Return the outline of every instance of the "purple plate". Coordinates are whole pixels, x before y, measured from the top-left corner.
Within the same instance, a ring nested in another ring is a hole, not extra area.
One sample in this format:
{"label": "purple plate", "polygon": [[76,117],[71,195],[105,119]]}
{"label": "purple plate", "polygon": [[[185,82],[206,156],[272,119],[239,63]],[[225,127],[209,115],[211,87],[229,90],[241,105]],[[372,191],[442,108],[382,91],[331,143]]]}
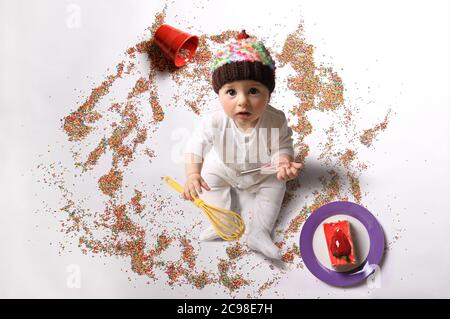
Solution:
{"label": "purple plate", "polygon": [[[364,280],[376,270],[375,266],[379,264],[383,256],[385,245],[384,234],[380,224],[374,216],[365,208],[355,203],[343,201],[335,201],[327,204],[319,208],[311,214],[305,222],[302,229],[300,237],[300,247],[301,255],[306,266],[315,277],[331,285],[341,287],[354,285]],[[365,260],[356,268],[347,272],[336,272],[322,265],[317,258],[313,249],[313,237],[317,227],[326,219],[335,215],[347,215],[358,219],[364,226],[369,234],[370,244],[370,250]]]}

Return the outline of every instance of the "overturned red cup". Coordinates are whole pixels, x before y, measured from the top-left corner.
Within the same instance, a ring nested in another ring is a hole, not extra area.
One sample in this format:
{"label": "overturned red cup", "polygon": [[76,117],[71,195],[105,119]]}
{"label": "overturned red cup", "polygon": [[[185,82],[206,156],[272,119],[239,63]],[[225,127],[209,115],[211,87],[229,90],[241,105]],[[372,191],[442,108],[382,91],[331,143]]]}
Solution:
{"label": "overturned red cup", "polygon": [[199,40],[197,36],[192,35],[175,28],[166,24],[162,24],[156,31],[154,35],[154,40],[156,44],[160,49],[167,59],[173,62],[176,67],[180,67],[185,65],[192,57],[197,49]]}

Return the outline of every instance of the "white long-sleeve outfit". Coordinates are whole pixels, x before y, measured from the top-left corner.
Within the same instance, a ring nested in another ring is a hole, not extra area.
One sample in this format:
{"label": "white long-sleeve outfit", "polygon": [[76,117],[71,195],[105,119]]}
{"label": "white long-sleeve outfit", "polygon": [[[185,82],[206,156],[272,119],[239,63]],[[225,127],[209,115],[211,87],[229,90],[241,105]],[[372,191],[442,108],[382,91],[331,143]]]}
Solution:
{"label": "white long-sleeve outfit", "polygon": [[[236,196],[237,204],[246,224],[247,241],[250,247],[260,251],[271,258],[279,258],[273,247],[252,247],[252,242],[258,241],[260,246],[274,246],[272,242],[266,243],[256,235],[260,232],[266,232],[270,235],[279,212],[286,188],[286,183],[277,179],[276,174],[266,175],[255,173],[239,176],[239,171],[256,168],[275,160],[279,154],[287,154],[294,156],[292,136],[292,130],[288,127],[286,118],[283,112],[268,105],[266,109],[257,122],[256,126],[249,132],[244,133],[236,125],[221,109],[204,116],[194,130],[192,135],[185,148],[185,153],[191,153],[203,158],[202,176],[211,189],[210,191],[205,191],[199,196],[206,202],[216,206],[232,210],[232,193]],[[208,239],[208,229],[203,235],[203,239]],[[209,231],[212,239],[214,233],[211,227]]]}

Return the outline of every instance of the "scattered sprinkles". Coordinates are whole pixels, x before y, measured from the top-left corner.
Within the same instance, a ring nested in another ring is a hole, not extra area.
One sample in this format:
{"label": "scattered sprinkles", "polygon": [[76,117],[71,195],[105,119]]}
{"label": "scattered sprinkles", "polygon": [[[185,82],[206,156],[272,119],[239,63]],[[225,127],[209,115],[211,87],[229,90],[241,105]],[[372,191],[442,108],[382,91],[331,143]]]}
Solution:
{"label": "scattered sprinkles", "polygon": [[342,164],[345,168],[348,168],[349,164],[355,159],[356,155],[356,154],[353,150],[347,149],[344,154],[340,157],[340,160]]}
{"label": "scattered sprinkles", "polygon": [[92,132],[92,128],[84,123],[88,123],[93,124],[102,117],[98,112],[94,111],[95,106],[99,102],[101,98],[108,94],[110,88],[117,79],[122,77],[124,65],[122,61],[116,68],[117,70],[116,74],[110,75],[107,78],[101,85],[93,89],[89,97],[76,111],[65,117],[63,127],[69,137],[69,141],[78,141],[88,137],[86,136]]}
{"label": "scattered sprinkles", "polygon": [[113,196],[116,191],[121,187],[122,183],[122,172],[111,169],[111,171],[107,174],[103,176],[99,179],[98,184],[100,189],[104,194],[109,196]]}
{"label": "scattered sprinkles", "polygon": [[139,214],[145,209],[145,205],[143,205],[141,204],[142,196],[142,192],[135,190],[135,196],[131,198],[131,204],[134,210],[137,214]]}
{"label": "scattered sprinkles", "polygon": [[361,196],[362,198],[360,186],[359,179],[350,173],[347,174],[347,175],[350,182],[351,190],[353,196],[356,202],[359,203],[361,202]]}
{"label": "scattered sprinkles", "polygon": [[[194,289],[202,289],[210,285],[224,288],[226,292],[233,296],[241,292],[250,297],[249,288],[259,297],[266,291],[273,288],[284,273],[271,264],[250,265],[252,252],[245,249],[240,242],[223,244],[224,251],[210,258],[206,265],[204,260],[198,259],[202,246],[191,233],[201,224],[192,213],[181,208],[181,202],[161,189],[161,185],[133,185],[127,177],[135,171],[129,167],[142,156],[146,158],[149,165],[158,156],[153,149],[153,136],[166,116],[164,110],[170,108],[185,108],[200,116],[215,98],[210,83],[210,65],[215,47],[237,36],[240,32],[228,30],[218,35],[199,34],[199,46],[189,64],[179,69],[166,60],[151,38],[147,36],[125,50],[123,60],[116,65],[116,69],[90,91],[82,104],[62,119],[62,130],[66,133],[75,166],[68,169],[61,161],[38,164],[39,181],[58,190],[61,197],[61,208],[53,209],[43,202],[44,208],[60,221],[60,230],[68,239],[60,244],[61,251],[71,252],[66,247],[75,244],[84,254],[114,256],[127,259],[134,274],[151,279],[148,284],[161,279],[166,280],[167,286],[173,289],[175,285],[189,285]],[[286,225],[280,224],[276,232],[277,244],[284,252],[282,259],[284,263],[303,268],[299,248],[296,243],[301,226],[311,213],[326,203],[337,200],[347,200],[350,193],[358,204],[362,199],[359,177],[367,165],[358,161],[358,147],[350,135],[347,140],[338,140],[336,127],[344,127],[355,135],[360,144],[370,147],[379,132],[387,129],[390,110],[382,122],[369,129],[356,129],[355,109],[345,104],[344,83],[338,73],[329,66],[318,65],[314,53],[315,47],[306,41],[301,24],[297,30],[287,36],[280,53],[272,54],[279,69],[289,65],[295,72],[283,83],[277,83],[277,94],[284,90],[293,92],[299,102],[287,112],[295,134],[296,160],[304,164],[304,170],[308,170],[309,142],[306,138],[315,132],[316,126],[309,115],[313,112],[332,114],[337,122],[326,130],[328,141],[322,145],[322,152],[318,160],[330,167],[344,167],[346,175],[341,176],[338,169],[331,169],[319,180],[323,188],[311,191],[312,199],[305,201],[302,208],[295,209],[293,215],[280,217],[287,219]],[[89,198],[81,198],[77,193],[77,185],[87,180],[98,186],[99,194],[107,195],[100,210],[91,208]],[[167,103],[161,104],[158,82],[160,73],[168,74],[177,89]],[[113,85],[119,85],[124,79],[132,81],[128,93],[123,101],[108,99]],[[297,202],[301,179],[289,183],[283,206]],[[150,35],[165,21],[165,10],[156,15],[152,26],[147,29]],[[138,57],[147,57],[150,66],[148,72],[142,73]],[[253,279],[257,270],[270,273],[268,280],[258,281]],[[177,228],[179,219],[189,220],[193,231]],[[350,186],[348,190],[343,188],[346,177]],[[179,52],[180,57],[187,57],[188,52]],[[110,155],[111,161],[104,166]]]}
{"label": "scattered sprinkles", "polygon": [[230,246],[226,248],[226,252],[230,260],[231,259],[236,259],[242,256],[245,252],[242,248],[243,248],[239,242],[234,243],[236,244]]}
{"label": "scattered sprinkles", "polygon": [[181,240],[181,244],[183,248],[182,253],[182,260],[186,263],[187,263],[190,269],[194,269],[195,265],[196,255],[194,252],[193,246],[191,245],[191,241],[188,239],[184,238]]}
{"label": "scattered sprinkles", "polygon": [[370,147],[372,144],[377,135],[380,131],[384,131],[387,127],[390,113],[390,109],[385,117],[384,121],[378,124],[373,128],[364,130],[363,134],[360,136],[360,140],[362,144],[368,147]]}
{"label": "scattered sprinkles", "polygon": [[292,247],[282,256],[282,261],[286,263],[293,263],[295,258],[295,257],[300,255],[299,247],[294,243]]}
{"label": "scattered sprinkles", "polygon": [[249,281],[245,280],[241,274],[237,274],[233,276],[231,276],[227,273],[229,272],[231,267],[231,263],[225,260],[220,260],[218,266],[219,271],[220,275],[220,283],[227,288],[232,292],[239,289],[243,286],[245,285],[249,285]]}

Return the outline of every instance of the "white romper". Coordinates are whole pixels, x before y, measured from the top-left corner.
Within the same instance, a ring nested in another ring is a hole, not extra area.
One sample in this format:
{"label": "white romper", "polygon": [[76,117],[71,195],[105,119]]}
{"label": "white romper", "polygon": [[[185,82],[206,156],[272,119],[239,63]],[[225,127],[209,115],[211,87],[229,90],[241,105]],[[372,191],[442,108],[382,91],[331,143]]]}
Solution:
{"label": "white romper", "polygon": [[[270,233],[278,216],[286,188],[286,183],[277,179],[276,174],[268,175],[253,173],[247,175],[239,176],[238,171],[256,168],[273,161],[281,154],[288,154],[294,157],[292,130],[288,127],[286,117],[283,111],[278,110],[269,105],[256,124],[250,132],[244,133],[236,125],[221,109],[205,115],[194,129],[185,149],[185,153],[191,153],[203,158],[202,176],[211,189],[210,191],[204,191],[200,196],[204,201],[218,207],[229,209],[238,209],[245,221],[247,233],[255,229],[263,228]],[[236,202],[232,204],[232,195],[236,197]]]}

